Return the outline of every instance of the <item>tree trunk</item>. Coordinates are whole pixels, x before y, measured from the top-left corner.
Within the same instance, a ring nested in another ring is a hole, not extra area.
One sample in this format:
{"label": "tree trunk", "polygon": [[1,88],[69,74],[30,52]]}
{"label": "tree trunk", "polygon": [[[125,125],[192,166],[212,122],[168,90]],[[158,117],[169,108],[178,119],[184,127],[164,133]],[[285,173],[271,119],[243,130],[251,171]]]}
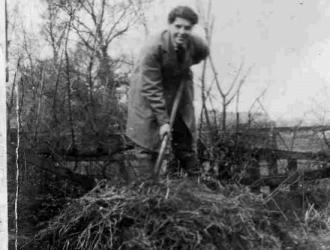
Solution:
{"label": "tree trunk", "polygon": [[226,102],[226,97],[223,97],[222,112],[222,131],[225,132],[226,130],[226,121],[227,117],[226,110],[227,107]]}
{"label": "tree trunk", "polygon": [[240,122],[239,106],[239,100],[240,94],[240,90],[238,90],[236,97],[236,134],[238,134]]}
{"label": "tree trunk", "polygon": [[[0,198],[1,196],[0,203],[0,235],[1,249],[8,249],[8,224],[7,185],[7,138],[6,123],[7,125],[6,116],[6,80],[8,80],[8,77],[6,77],[7,53],[7,27],[2,21],[0,24],[0,33],[6,35],[1,37],[0,46],[0,98],[0,150]],[[6,19],[5,22],[7,24],[7,7],[6,1],[1,1],[0,4],[1,16],[5,16]]]}
{"label": "tree trunk", "polygon": [[[75,134],[73,118],[72,111],[72,100],[71,85],[70,66],[70,62],[68,52],[68,45],[69,33],[71,28],[71,24],[73,16],[72,15],[74,14],[71,14],[68,27],[66,39],[65,44],[65,51],[66,67],[67,85],[68,105],[69,119],[71,134],[71,143],[72,141],[71,148],[74,152],[75,151],[77,147],[76,145],[76,141]],[[75,163],[77,168],[77,160]]]}

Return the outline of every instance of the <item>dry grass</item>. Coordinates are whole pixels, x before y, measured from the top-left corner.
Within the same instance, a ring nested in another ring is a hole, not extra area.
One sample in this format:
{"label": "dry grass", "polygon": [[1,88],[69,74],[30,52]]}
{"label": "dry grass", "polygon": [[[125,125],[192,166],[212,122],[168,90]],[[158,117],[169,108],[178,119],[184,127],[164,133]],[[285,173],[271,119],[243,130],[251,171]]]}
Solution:
{"label": "dry grass", "polygon": [[262,197],[251,193],[246,189],[236,186],[228,186],[220,191],[212,191],[205,186],[188,180],[178,180],[174,181],[166,181],[157,184],[145,183],[139,185],[123,187],[112,187],[103,182],[86,195],[71,202],[58,217],[52,220],[47,228],[41,231],[37,235],[25,248],[30,249],[135,249],[230,249],[280,249],[281,245],[274,223],[271,219],[278,216],[276,212],[270,211],[265,208]]}

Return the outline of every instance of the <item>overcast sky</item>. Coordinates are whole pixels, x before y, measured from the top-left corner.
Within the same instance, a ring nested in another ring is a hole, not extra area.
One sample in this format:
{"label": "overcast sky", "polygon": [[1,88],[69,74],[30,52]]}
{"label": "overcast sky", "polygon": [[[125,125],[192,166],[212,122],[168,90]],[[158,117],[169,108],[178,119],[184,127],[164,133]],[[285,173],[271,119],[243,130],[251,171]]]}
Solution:
{"label": "overcast sky", "polygon": [[[214,0],[212,11],[215,18],[215,23],[211,53],[216,63],[218,72],[225,89],[227,83],[231,81],[229,73],[239,66],[240,62],[244,59],[246,69],[251,65],[255,65],[242,90],[240,110],[247,111],[257,96],[267,87],[267,91],[262,101],[267,111],[273,119],[298,119],[319,117],[321,113],[330,110],[330,90],[329,86],[330,76],[330,1],[322,0]],[[155,0],[155,4],[146,14],[151,34],[166,27],[166,21],[167,15],[171,8],[179,4],[188,5],[196,9],[196,0]],[[39,16],[42,9],[38,1],[19,0],[21,10],[28,25],[31,29],[38,30]],[[125,37],[125,43],[121,42],[122,49],[129,50],[137,54],[137,41],[143,41],[144,37],[136,34]],[[201,28],[197,26],[195,31],[202,35]],[[12,6],[15,1],[9,1]]]}

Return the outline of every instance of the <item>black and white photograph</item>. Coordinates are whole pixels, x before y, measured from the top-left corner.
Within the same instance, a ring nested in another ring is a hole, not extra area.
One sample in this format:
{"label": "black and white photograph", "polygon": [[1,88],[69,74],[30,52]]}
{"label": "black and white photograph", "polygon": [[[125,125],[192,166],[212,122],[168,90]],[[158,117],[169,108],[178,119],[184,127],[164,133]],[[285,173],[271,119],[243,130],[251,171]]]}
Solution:
{"label": "black and white photograph", "polygon": [[47,0],[1,0],[0,5],[0,213],[0,250],[330,250],[330,1],[323,0]]}

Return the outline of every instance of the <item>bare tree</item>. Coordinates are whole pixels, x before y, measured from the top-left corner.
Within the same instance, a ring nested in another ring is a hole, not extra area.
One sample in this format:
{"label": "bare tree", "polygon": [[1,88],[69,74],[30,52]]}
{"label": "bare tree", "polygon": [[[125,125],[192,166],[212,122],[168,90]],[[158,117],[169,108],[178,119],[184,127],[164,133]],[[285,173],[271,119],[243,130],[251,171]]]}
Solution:
{"label": "bare tree", "polygon": [[5,15],[5,40],[6,44],[5,49],[5,58],[6,66],[5,64],[6,74],[6,82],[9,82],[9,70],[8,66],[9,58],[9,51],[8,34],[8,12],[7,1],[5,1],[5,7],[4,5]]}
{"label": "bare tree", "polygon": [[[233,101],[236,96],[236,112],[239,113],[238,109],[239,97],[241,89],[243,85],[246,81],[246,79],[250,72],[253,67],[249,67],[243,76],[242,74],[244,63],[242,62],[237,70],[234,75],[232,80],[229,84],[226,91],[224,87],[224,83],[220,81],[219,75],[215,64],[213,58],[212,53],[210,53],[209,60],[211,73],[218,91],[221,97],[222,101],[222,108],[221,129],[226,132],[227,111],[228,107]],[[215,18],[212,14],[212,1],[210,0],[208,2],[208,7],[206,11],[207,12],[203,11],[202,4],[200,1],[197,2],[205,34],[209,47],[211,47],[212,35],[214,27],[214,22]],[[205,113],[206,106],[205,83],[206,61],[203,66],[202,77],[202,98],[203,110]],[[237,115],[237,124],[239,121],[239,115]]]}
{"label": "bare tree", "polygon": [[146,11],[151,4],[152,2],[152,0],[129,0],[130,4],[133,6],[133,10],[135,14],[138,18],[144,29],[146,38],[148,36],[150,32],[149,33],[148,21],[146,15]]}
{"label": "bare tree", "polygon": [[[68,107],[69,119],[71,135],[71,140],[72,144],[70,149],[75,150],[77,149],[76,143],[76,139],[74,126],[72,110],[72,86],[70,72],[70,62],[68,50],[69,34],[70,34],[73,18],[74,18],[76,9],[74,9],[71,5],[68,13],[70,18],[69,19],[67,25],[65,41],[64,49],[66,65],[66,75],[67,85]],[[76,164],[77,166],[77,161]]]}
{"label": "bare tree", "polygon": [[14,109],[16,95],[15,94],[15,90],[18,79],[19,70],[21,58],[19,57],[17,61],[17,63],[14,75],[10,89],[7,99],[7,130],[10,131],[11,129],[11,122],[10,124],[11,115]]}
{"label": "bare tree", "polygon": [[[2,208],[0,212],[0,231],[1,229],[0,238],[1,242],[4,249],[8,249],[8,214],[7,210],[8,206],[7,201],[8,194],[7,193],[7,155],[6,150],[7,146],[6,135],[6,122],[4,122],[6,118],[6,112],[5,107],[6,91],[4,83],[8,81],[8,72],[6,66],[6,71],[3,71],[3,66],[8,63],[7,42],[7,10],[6,6],[7,2],[2,1],[0,4],[1,16],[5,15],[5,25],[0,24],[0,32],[6,36],[2,36],[0,42],[0,64],[2,65],[0,75],[1,86],[0,87],[0,107],[1,111],[0,114],[1,118],[0,129],[0,143],[1,147],[0,158],[0,165],[1,171],[0,176],[0,180],[2,184],[0,186],[1,206]],[[14,232],[17,232],[17,227],[16,227]],[[17,225],[17,219],[15,224]],[[18,243],[15,241],[15,245]]]}
{"label": "bare tree", "polygon": [[[211,128],[211,123],[208,110],[206,104],[208,99],[211,100],[210,95],[210,93],[214,82],[213,80],[209,87],[207,83],[207,77],[208,61],[204,59],[202,67],[202,71],[200,79],[201,85],[201,93],[202,107],[200,121],[200,125],[204,124],[203,123],[203,116],[205,116],[207,126],[209,130],[213,130]],[[212,1],[210,0],[208,1],[206,10],[204,9],[205,3],[200,2],[202,1],[197,0],[196,3],[199,14],[203,28],[207,44],[209,48],[211,47],[213,28],[215,19],[211,12],[212,6]]]}
{"label": "bare tree", "polygon": [[[113,70],[115,66],[113,63],[114,62],[109,53],[110,46],[115,39],[117,39],[126,33],[139,19],[139,8],[143,7],[143,1],[138,1],[137,5],[131,1],[121,0],[123,1],[89,0],[79,0],[77,1],[72,1],[71,5],[75,4],[77,10],[72,21],[72,26],[79,38],[81,45],[84,46],[89,55],[90,59],[88,66],[90,72],[95,78],[91,83],[95,84],[95,80],[98,80],[103,86],[107,86],[111,95],[114,95],[115,87],[116,87],[113,81]],[[60,5],[61,9],[65,11],[66,14],[69,14],[69,7],[67,3],[66,5]],[[95,86],[89,86],[92,88]]]}
{"label": "bare tree", "polygon": [[57,1],[57,7],[62,11],[62,15],[66,17],[68,22],[71,14],[69,10],[76,9],[72,19],[71,27],[75,34],[72,34],[70,42],[75,42],[75,44],[71,44],[71,48],[74,47],[75,66],[79,71],[79,78],[83,78],[88,85],[88,102],[84,106],[91,130],[97,133],[99,129],[96,125],[99,118],[95,115],[101,112],[108,113],[108,117],[116,117],[119,109],[116,94],[116,89],[121,81],[115,73],[119,66],[123,64],[125,60],[115,58],[123,55],[111,55],[111,48],[115,40],[119,39],[135,26],[145,21],[143,12],[150,0],[131,1],[131,0],[110,1],[102,0],[77,0],[73,1]]}
{"label": "bare tree", "polygon": [[60,51],[64,44],[64,39],[66,30],[66,26],[67,24],[64,19],[63,21],[62,19],[60,10],[54,1],[49,0],[45,0],[47,4],[47,9],[46,13],[42,16],[45,22],[45,24],[43,27],[42,31],[47,42],[48,42],[52,49],[53,55],[54,65],[58,65],[59,64],[60,56]]}
{"label": "bare tree", "polygon": [[[239,96],[241,89],[243,85],[246,81],[246,79],[250,72],[252,68],[252,67],[249,68],[243,76],[241,76],[242,72],[243,64],[242,62],[239,68],[236,72],[234,76],[232,81],[230,82],[229,86],[226,91],[223,89],[223,85],[220,81],[218,77],[218,74],[213,61],[212,57],[209,57],[211,68],[213,72],[216,84],[216,86],[222,99],[222,130],[226,132],[227,110],[228,106],[232,103],[235,97]],[[238,102],[237,104],[236,102],[236,107],[238,107]],[[237,114],[238,112],[238,108],[236,110]],[[236,100],[239,101],[239,99]]]}

